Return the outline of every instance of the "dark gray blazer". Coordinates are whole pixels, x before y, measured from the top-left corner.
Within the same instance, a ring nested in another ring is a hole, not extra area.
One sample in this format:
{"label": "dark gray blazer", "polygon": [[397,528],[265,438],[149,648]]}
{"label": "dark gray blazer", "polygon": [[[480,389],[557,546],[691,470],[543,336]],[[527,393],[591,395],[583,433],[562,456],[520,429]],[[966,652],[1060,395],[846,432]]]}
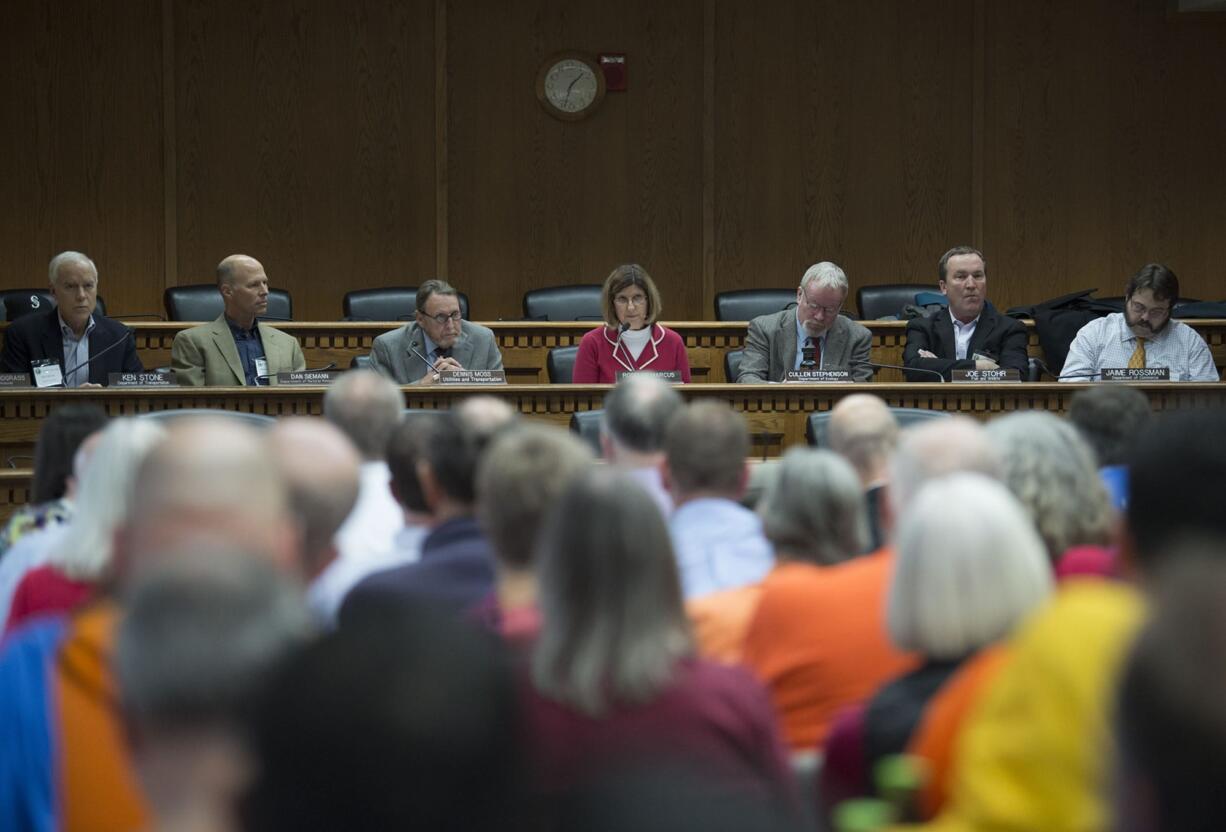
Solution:
{"label": "dark gray blazer", "polygon": [[[424,360],[413,352],[426,354],[425,335],[416,321],[379,336],[373,341],[372,362],[375,369],[403,385],[418,383],[427,373],[429,369]],[[502,358],[494,335],[489,328],[466,321],[461,321],[461,333],[452,348],[452,357],[467,370],[503,370]]]}
{"label": "dark gray blazer", "polygon": [[[796,308],[790,308],[759,317],[749,321],[747,340],[737,379],[737,383],[759,383],[783,381],[786,373],[794,368],[797,347]],[[873,375],[873,369],[866,364],[870,359],[872,336],[867,328],[839,314],[827,334],[823,354],[823,367],[828,370],[847,369],[855,381],[869,381]]]}

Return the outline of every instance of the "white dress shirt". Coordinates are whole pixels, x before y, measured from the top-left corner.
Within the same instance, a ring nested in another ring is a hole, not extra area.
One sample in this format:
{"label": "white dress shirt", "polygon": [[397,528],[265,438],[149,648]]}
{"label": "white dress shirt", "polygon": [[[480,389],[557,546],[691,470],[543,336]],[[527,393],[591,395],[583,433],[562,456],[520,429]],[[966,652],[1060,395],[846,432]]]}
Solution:
{"label": "white dress shirt", "polygon": [[772,567],[774,562],[773,548],[763,535],[761,520],[754,512],[729,499],[703,498],[684,503],[675,509],[670,521],[670,530],[678,563],[683,593],[687,600],[721,590],[748,585],[760,581]]}
{"label": "white dress shirt", "polygon": [[[1135,350],[1137,337],[1128,326],[1123,313],[1113,313],[1088,323],[1079,330],[1071,345],[1061,373],[1061,382],[1096,380],[1102,368],[1126,368]],[[1212,355],[1204,340],[1193,328],[1178,320],[1172,320],[1159,334],[1145,339],[1146,368],[1169,368],[1171,381],[1191,381],[1214,382],[1220,380]]]}
{"label": "white dress shirt", "polygon": [[961,322],[949,311],[953,326],[956,346],[955,355],[955,360],[967,360],[969,346],[976,330],[979,317],[968,323]]}

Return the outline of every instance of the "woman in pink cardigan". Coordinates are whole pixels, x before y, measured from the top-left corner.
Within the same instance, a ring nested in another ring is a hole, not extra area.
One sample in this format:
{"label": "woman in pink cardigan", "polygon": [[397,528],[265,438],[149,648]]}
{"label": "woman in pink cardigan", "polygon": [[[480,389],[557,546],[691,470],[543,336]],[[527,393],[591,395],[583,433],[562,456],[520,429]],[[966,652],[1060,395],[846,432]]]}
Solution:
{"label": "woman in pink cardigan", "polygon": [[639,371],[678,372],[682,382],[690,382],[690,372],[685,345],[678,334],[656,323],[661,311],[660,295],[650,275],[637,263],[618,266],[605,281],[603,289],[605,326],[591,331],[582,338],[571,379],[575,384],[615,383],[621,373]]}

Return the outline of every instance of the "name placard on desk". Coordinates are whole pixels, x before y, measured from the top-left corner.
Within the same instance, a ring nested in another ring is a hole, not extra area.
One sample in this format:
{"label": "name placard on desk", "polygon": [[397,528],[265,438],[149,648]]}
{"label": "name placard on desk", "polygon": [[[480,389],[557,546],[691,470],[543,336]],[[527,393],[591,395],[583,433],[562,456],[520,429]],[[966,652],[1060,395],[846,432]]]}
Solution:
{"label": "name placard on desk", "polygon": [[1153,368],[1102,368],[1100,377],[1105,381],[1126,381],[1145,382],[1170,381],[1170,369],[1166,367],[1157,367]]}
{"label": "name placard on desk", "polygon": [[151,372],[130,373],[124,372],[112,373],[108,374],[108,386],[113,387],[179,387],[178,383],[173,371],[155,371]]}
{"label": "name placard on desk", "polygon": [[985,383],[1008,382],[1021,382],[1020,371],[1013,369],[999,369],[989,370],[967,369],[965,370],[951,370],[951,381],[955,383]]}
{"label": "name placard on desk", "polygon": [[0,373],[0,388],[27,388],[32,387],[29,374],[25,373]]}
{"label": "name placard on desk", "polygon": [[275,380],[277,386],[303,386],[320,385],[325,386],[330,384],[344,371],[336,370],[320,370],[318,371],[301,371],[276,373]]}
{"label": "name placard on desk", "polygon": [[453,370],[440,373],[439,382],[444,385],[506,385],[506,376],[504,370]]}
{"label": "name placard on desk", "polygon": [[634,375],[653,376],[667,383],[676,384],[680,384],[684,382],[680,371],[675,370],[667,371],[639,370],[635,371],[622,371],[617,373],[616,377],[618,381],[625,377]]}
{"label": "name placard on desk", "polygon": [[786,372],[784,383],[803,384],[836,383],[852,383],[850,372],[846,370],[795,370]]}

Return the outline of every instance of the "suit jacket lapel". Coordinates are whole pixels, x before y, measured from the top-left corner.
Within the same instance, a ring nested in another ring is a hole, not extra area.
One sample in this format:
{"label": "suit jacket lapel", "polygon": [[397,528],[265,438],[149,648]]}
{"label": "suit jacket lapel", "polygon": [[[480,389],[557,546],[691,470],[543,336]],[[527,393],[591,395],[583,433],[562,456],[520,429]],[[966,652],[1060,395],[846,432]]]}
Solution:
{"label": "suit jacket lapel", "polygon": [[975,352],[983,352],[983,346],[994,329],[997,321],[996,311],[986,302],[982,311],[968,347],[968,358],[972,358]]}
{"label": "suit jacket lapel", "polygon": [[840,314],[827,333],[825,345],[823,352],[823,366],[827,369],[851,369],[843,366],[847,363],[845,357],[846,353],[847,333],[848,327]]}
{"label": "suit jacket lapel", "polygon": [[932,351],[939,357],[947,357],[951,359],[956,359],[957,345],[950,313],[946,307],[936,313],[934,324],[934,332],[939,340],[938,348]]}
{"label": "suit jacket lapel", "polygon": [[452,355],[459,364],[469,370],[472,359],[474,349],[472,340],[461,328],[461,332],[452,348]]}
{"label": "suit jacket lapel", "polygon": [[[276,337],[276,331],[266,324],[257,324],[268,368],[267,372],[271,375],[280,372],[285,372],[293,370],[292,364],[288,355],[283,352],[280,341]],[[269,332],[274,332],[270,337]]]}
{"label": "suit jacket lapel", "polygon": [[[46,320],[46,326],[42,329],[41,340],[44,356],[60,362],[62,372],[72,369],[64,365],[63,338],[60,328],[58,314],[53,308]],[[31,356],[32,359],[38,356]]]}
{"label": "suit jacket lapel", "polygon": [[425,361],[412,351],[415,350],[422,355],[426,355],[426,344],[420,328],[415,322],[406,326],[404,355],[406,363],[406,377],[415,380],[424,376],[429,368]]}
{"label": "suit jacket lapel", "polygon": [[774,359],[781,368],[779,378],[782,379],[786,373],[794,369],[797,346],[796,313],[794,308],[790,308],[781,313],[779,336],[775,339],[776,351]]}
{"label": "suit jacket lapel", "polygon": [[246,375],[241,363],[234,338],[223,315],[210,324],[211,334],[215,345],[234,375],[236,386],[245,386]]}

